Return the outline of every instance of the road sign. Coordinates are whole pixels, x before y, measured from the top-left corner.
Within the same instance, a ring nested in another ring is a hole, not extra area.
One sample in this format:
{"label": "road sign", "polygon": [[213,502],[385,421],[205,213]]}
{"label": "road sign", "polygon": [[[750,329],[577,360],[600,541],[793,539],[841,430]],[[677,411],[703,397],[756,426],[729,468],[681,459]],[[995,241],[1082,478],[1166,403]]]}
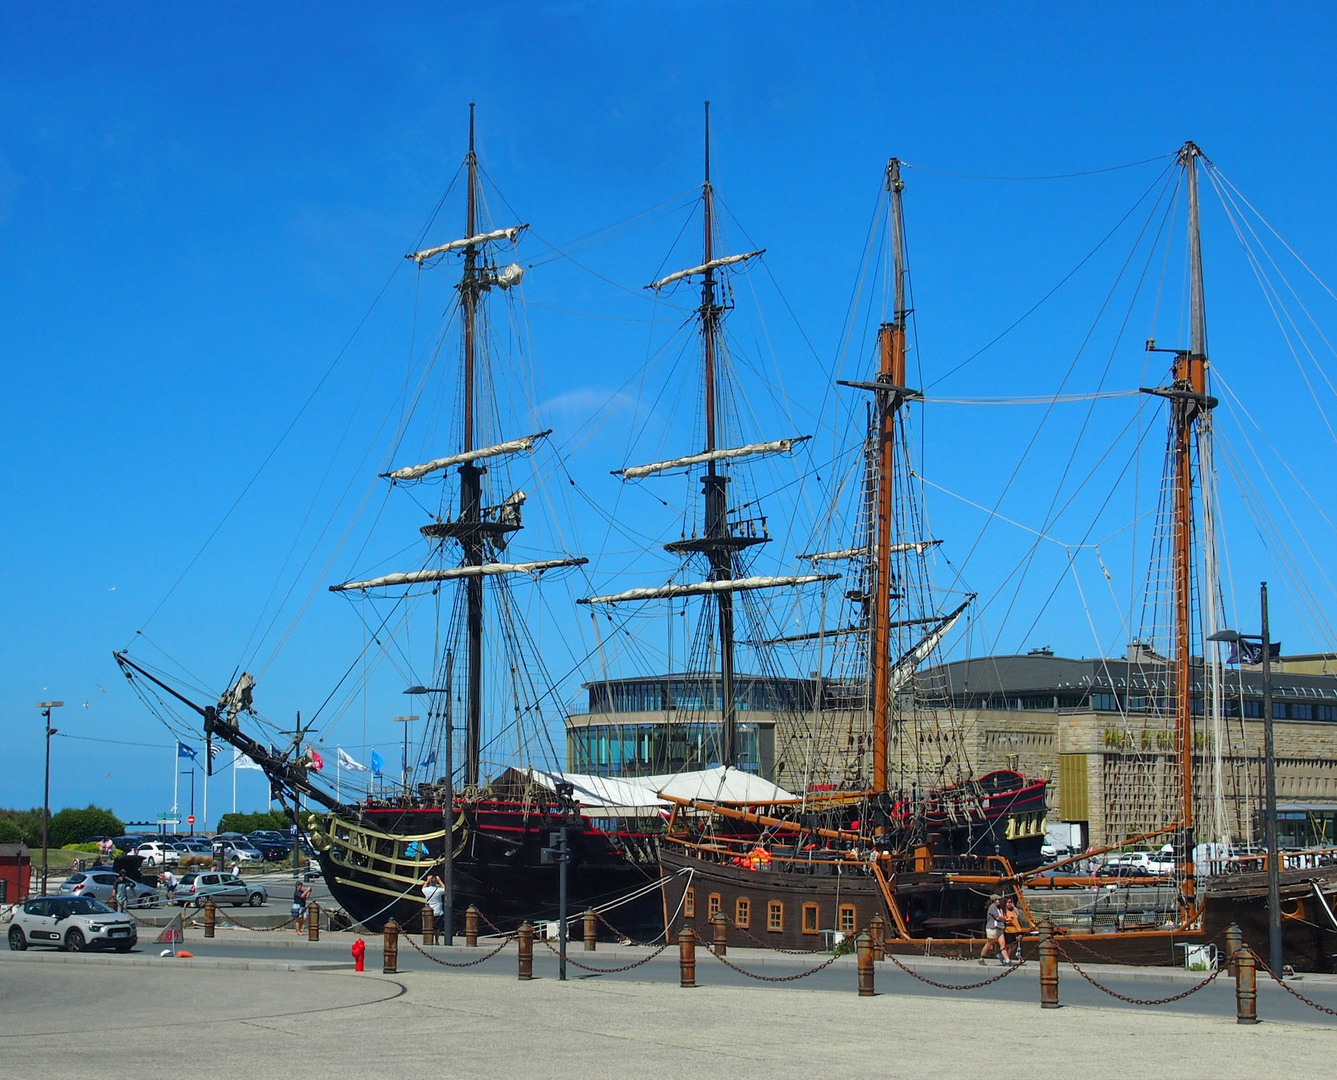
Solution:
{"label": "road sign", "polygon": [[187,820],[187,824],[192,826],[196,823],[196,819],[194,815],[189,815],[186,820]]}
{"label": "road sign", "polygon": [[164,823],[179,823],[181,819],[179,814],[170,812],[158,813],[155,820]]}

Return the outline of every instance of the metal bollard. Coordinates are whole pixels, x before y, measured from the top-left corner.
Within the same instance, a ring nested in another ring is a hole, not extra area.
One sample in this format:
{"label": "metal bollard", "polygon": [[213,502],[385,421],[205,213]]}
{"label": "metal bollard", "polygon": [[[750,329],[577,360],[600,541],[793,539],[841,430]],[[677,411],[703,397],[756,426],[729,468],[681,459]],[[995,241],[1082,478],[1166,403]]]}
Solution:
{"label": "metal bollard", "polygon": [[1229,974],[1233,977],[1237,975],[1237,956],[1243,944],[1242,932],[1237,923],[1233,923],[1227,928],[1225,945]]}
{"label": "metal bollard", "polygon": [[321,910],[318,902],[311,901],[308,906],[308,940],[312,942],[319,941],[320,926],[319,923]]}
{"label": "metal bollard", "polygon": [[1256,974],[1256,961],[1251,949],[1245,944],[1237,953],[1236,974],[1237,1024],[1258,1024],[1256,1006],[1257,991]]}
{"label": "metal bollard", "polygon": [[430,905],[425,905],[423,909],[421,917],[423,942],[424,945],[436,945],[436,939],[434,913]]}
{"label": "metal bollard", "polygon": [[694,932],[690,927],[684,926],[679,932],[680,988],[695,988],[696,984],[695,977],[696,966],[695,951],[696,938]]}
{"label": "metal bollard", "polygon": [[533,980],[533,947],[534,929],[531,923],[524,921],[518,929],[518,979],[522,981]]}
{"label": "metal bollard", "polygon": [[216,905],[211,899],[205,901],[204,910],[204,938],[214,938],[216,927]]}
{"label": "metal bollard", "polygon": [[597,946],[597,933],[596,914],[593,909],[587,909],[584,913],[583,931],[585,951],[595,951]]}
{"label": "metal bollard", "polygon": [[398,938],[400,931],[400,926],[395,920],[391,919],[384,925],[383,950],[383,974],[397,974]]}
{"label": "metal bollard", "polygon": [[873,961],[885,961],[885,922],[880,914],[874,914],[869,925],[872,941]]}
{"label": "metal bollard", "polygon": [[858,994],[861,998],[875,996],[874,979],[874,964],[871,934],[867,929],[858,933],[857,938],[857,962]]}
{"label": "metal bollard", "polygon": [[475,905],[471,905],[466,909],[465,931],[466,946],[473,947],[477,946],[478,933],[479,913]]}
{"label": "metal bollard", "polygon": [[711,919],[713,926],[713,950],[716,956],[725,956],[727,952],[727,943],[728,925],[726,915],[722,911],[716,913]]}
{"label": "metal bollard", "polygon": [[1053,924],[1049,920],[1041,921],[1039,929],[1040,1004],[1043,1009],[1055,1009],[1060,1008],[1058,988],[1058,949],[1053,937]]}

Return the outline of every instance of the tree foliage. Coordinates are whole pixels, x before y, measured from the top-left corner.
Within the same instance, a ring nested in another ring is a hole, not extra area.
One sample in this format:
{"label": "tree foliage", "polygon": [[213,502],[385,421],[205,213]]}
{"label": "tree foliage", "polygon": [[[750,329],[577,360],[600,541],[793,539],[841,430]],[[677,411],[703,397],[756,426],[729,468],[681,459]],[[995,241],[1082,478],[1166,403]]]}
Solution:
{"label": "tree foliage", "polygon": [[27,843],[24,831],[12,820],[7,817],[0,816],[0,844],[23,844]]}
{"label": "tree foliage", "polygon": [[66,808],[54,814],[51,820],[49,842],[51,847],[61,847],[66,844],[81,843],[90,835],[119,836],[125,832],[124,823],[110,810],[90,805],[84,809]]}
{"label": "tree foliage", "polygon": [[12,824],[19,831],[20,839],[12,842],[21,842],[32,848],[40,848],[43,811],[40,807],[29,810],[0,809],[0,818]]}
{"label": "tree foliage", "polygon": [[288,818],[283,813],[276,811],[263,811],[254,813],[232,813],[224,814],[219,822],[218,832],[235,832],[245,834],[259,830],[287,832],[290,825]]}

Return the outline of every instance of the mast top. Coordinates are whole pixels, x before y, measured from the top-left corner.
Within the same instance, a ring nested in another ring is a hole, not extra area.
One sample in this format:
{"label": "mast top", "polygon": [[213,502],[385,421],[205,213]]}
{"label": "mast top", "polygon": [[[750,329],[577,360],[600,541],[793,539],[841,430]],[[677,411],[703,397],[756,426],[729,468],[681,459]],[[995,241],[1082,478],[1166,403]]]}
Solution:
{"label": "mast top", "polygon": [[1179,164],[1186,165],[1191,158],[1204,157],[1200,148],[1191,140],[1187,140],[1183,145],[1178,153],[1178,160]]}
{"label": "mast top", "polygon": [[704,156],[705,168],[704,173],[705,177],[704,182],[705,187],[709,190],[710,184],[710,134],[709,119],[710,103],[707,99],[704,104],[705,114],[704,143]]}
{"label": "mast top", "polygon": [[892,157],[888,162],[886,169],[886,186],[888,191],[898,192],[904,189],[904,182],[900,176],[900,169],[901,163],[898,158]]}
{"label": "mast top", "polygon": [[475,151],[475,141],[474,136],[475,130],[474,117],[475,103],[469,102],[469,155],[472,157]]}

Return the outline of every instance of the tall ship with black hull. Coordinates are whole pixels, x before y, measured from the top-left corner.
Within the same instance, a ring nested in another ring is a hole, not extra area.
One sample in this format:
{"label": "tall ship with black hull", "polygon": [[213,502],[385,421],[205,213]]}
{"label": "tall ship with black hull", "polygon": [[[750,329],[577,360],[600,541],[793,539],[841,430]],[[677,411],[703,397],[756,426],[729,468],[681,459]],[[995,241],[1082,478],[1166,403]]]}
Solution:
{"label": "tall ship with black hull", "polygon": [[[524,270],[501,256],[528,228],[522,224],[501,226],[485,221],[471,106],[463,236],[408,255],[420,270],[458,264],[460,274],[451,308],[458,320],[459,378],[449,424],[459,442],[440,457],[383,473],[394,491],[406,491],[433,519],[420,529],[427,551],[419,567],[330,585],[331,591],[381,605],[388,614],[368,626],[368,637],[384,647],[391,615],[421,603],[439,618],[432,685],[403,688],[412,704],[425,703],[426,723],[408,731],[418,716],[404,716],[402,783],[374,784],[350,802],[317,770],[322,763],[299,726],[287,747],[277,747],[243,730],[256,721],[252,678],[246,674],[215,706],[198,706],[122,654],[117,658],[138,689],[183,700],[203,717],[204,736],[234,745],[266,772],[274,792],[312,841],[332,896],[357,923],[376,931],[392,918],[405,926],[417,925],[423,909],[422,884],[430,874],[444,878],[455,926],[474,904],[490,925],[503,929],[558,917],[559,865],[551,856],[555,834],[564,834],[569,857],[568,902],[576,909],[608,910],[621,933],[650,938],[662,931],[654,850],[648,836],[599,827],[580,812],[569,785],[553,778],[559,756],[504,767],[506,745],[535,756],[552,746],[543,709],[555,699],[511,582],[584,565],[585,557],[514,558],[526,494],[510,481],[508,465],[534,450],[550,432],[502,431],[498,399],[523,373],[488,354],[500,339],[486,312],[498,292],[513,297]],[[371,775],[363,763],[353,761],[357,778]]]}
{"label": "tall ship with black hull", "polygon": [[832,756],[847,755],[842,777],[807,783],[799,796],[741,808],[706,800],[677,799],[660,855],[665,872],[665,916],[671,932],[686,924],[707,935],[710,920],[721,914],[744,934],[763,944],[790,949],[828,947],[832,931],[851,935],[880,915],[894,937],[944,936],[982,924],[989,892],[1020,870],[1041,864],[1047,781],[1007,769],[974,774],[942,688],[923,673],[975,598],[967,593],[943,604],[932,586],[929,562],[939,542],[926,536],[918,482],[911,467],[909,407],[923,396],[906,384],[907,303],[900,161],[890,161],[885,186],[892,266],[889,275],[891,314],[878,328],[872,377],[842,383],[869,396],[856,483],[855,533],[838,548],[800,556],[814,567],[845,566],[843,618],[836,625],[775,639],[774,645],[811,645],[828,672],[814,724],[844,734]]}

